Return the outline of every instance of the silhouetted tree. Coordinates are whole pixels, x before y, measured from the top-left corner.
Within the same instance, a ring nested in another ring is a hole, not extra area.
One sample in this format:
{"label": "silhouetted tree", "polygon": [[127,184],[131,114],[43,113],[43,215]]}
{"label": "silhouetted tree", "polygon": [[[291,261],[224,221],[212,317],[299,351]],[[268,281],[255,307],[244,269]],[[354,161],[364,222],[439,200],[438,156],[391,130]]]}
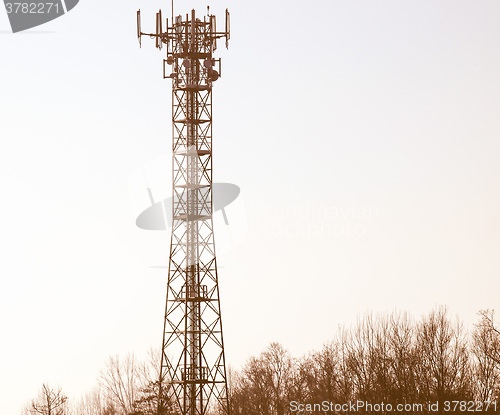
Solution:
{"label": "silhouetted tree", "polygon": [[489,310],[480,311],[481,321],[475,327],[472,336],[473,343],[472,347],[472,351],[476,359],[475,370],[474,374],[476,379],[477,390],[476,394],[479,401],[490,401],[498,399],[500,390],[500,334],[494,325],[494,312]]}
{"label": "silhouetted tree", "polygon": [[[291,402],[318,404],[325,401],[342,404],[359,401],[390,404],[407,403],[423,404],[440,401],[441,414],[444,401],[496,401],[500,394],[500,331],[494,326],[494,311],[482,311],[480,321],[468,336],[459,322],[452,323],[445,308],[439,308],[422,317],[420,321],[414,321],[405,313],[375,316],[369,313],[349,329],[341,329],[336,339],[326,344],[319,350],[295,360],[280,343],[271,343],[260,355],[251,357],[240,371],[228,370],[228,392],[232,415],[292,415]],[[162,397],[159,392],[159,353],[151,353],[149,361],[139,364],[131,354],[122,360],[118,357],[110,357],[99,377],[100,387],[84,397],[71,414],[67,410],[67,399],[60,390],[53,390],[44,385],[39,397],[24,411],[26,415],[180,415],[173,410],[166,380],[162,382]],[[209,415],[221,415],[220,407],[214,402],[208,411]],[[435,415],[425,407],[405,414]],[[301,415],[332,412],[320,412],[317,408]],[[496,410],[493,405],[487,413]]]}
{"label": "silhouetted tree", "polygon": [[388,402],[392,391],[394,388],[394,380],[390,358],[389,323],[387,318],[381,318],[375,319],[372,315],[368,315],[357,324],[352,332],[346,345],[347,354],[346,359],[346,363],[351,375],[357,394],[357,399],[369,402]]}
{"label": "silhouetted tree", "polygon": [[283,415],[288,412],[290,391],[293,383],[294,362],[289,353],[278,343],[271,343],[269,347],[258,357],[252,357],[243,368],[241,374],[234,379],[232,387],[231,405],[235,415],[240,414]]}
{"label": "silhouetted tree", "polygon": [[172,404],[173,401],[172,390],[169,391],[167,379],[162,379],[161,395],[160,399],[160,383],[159,379],[160,373],[161,350],[150,349],[148,360],[144,363],[138,365],[137,378],[137,383],[138,387],[133,405],[133,410],[127,415],[177,415]]}
{"label": "silhouetted tree", "polygon": [[415,328],[408,315],[404,313],[393,313],[390,317],[390,325],[388,335],[391,371],[393,378],[393,388],[391,392],[391,402],[396,403],[411,402],[418,403],[418,390],[416,382],[415,368],[417,364],[417,360],[415,338]]}
{"label": "silhouetted tree", "polygon": [[62,392],[61,388],[56,389],[52,389],[44,383],[38,397],[32,401],[29,410],[28,408],[28,413],[34,415],[36,414],[41,415],[65,415],[67,408],[66,406],[67,398]]}
{"label": "silhouetted tree", "polygon": [[72,415],[116,415],[120,412],[114,407],[113,402],[108,399],[102,391],[102,388],[98,386],[93,390],[83,396],[77,404],[73,406]]}
{"label": "silhouetted tree", "polygon": [[116,409],[118,415],[127,415],[134,411],[134,403],[138,397],[138,394],[141,387],[141,369],[139,364],[133,355],[129,353],[124,360],[120,360],[119,356],[110,357],[106,363],[106,367],[100,373],[98,381],[100,385],[105,393],[105,399],[109,402],[112,407]]}
{"label": "silhouetted tree", "polygon": [[417,354],[416,363],[416,372],[418,377],[417,386],[421,399],[430,401],[473,400],[473,391],[471,375],[471,366],[469,360],[467,344],[461,324],[453,325],[447,316],[447,308],[441,308],[436,311],[432,311],[428,316],[423,318],[417,329],[416,348]]}
{"label": "silhouetted tree", "polygon": [[313,353],[299,362],[297,369],[298,373],[294,377],[301,380],[295,389],[294,394],[294,400],[301,402],[318,402],[327,401],[337,403],[348,402],[353,388],[346,381],[346,374],[340,343],[331,342],[323,346],[321,350]]}

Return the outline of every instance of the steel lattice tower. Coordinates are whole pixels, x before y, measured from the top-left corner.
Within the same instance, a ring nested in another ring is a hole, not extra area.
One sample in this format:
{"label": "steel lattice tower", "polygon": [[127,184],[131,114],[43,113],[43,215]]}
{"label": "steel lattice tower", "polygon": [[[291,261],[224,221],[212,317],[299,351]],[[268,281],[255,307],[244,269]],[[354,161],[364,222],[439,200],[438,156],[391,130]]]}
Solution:
{"label": "steel lattice tower", "polygon": [[[206,15],[201,19],[196,17],[195,10],[184,16],[179,15],[166,22],[166,31],[162,27],[161,9],[156,16],[156,33],[143,33],[140,28],[140,9],[137,13],[138,27],[137,31],[139,42],[143,34],[155,38],[157,49],[166,46],[167,56],[163,63],[163,77],[172,79],[173,187],[173,225],[172,229],[159,386],[159,413],[170,413],[186,415],[229,414],[226,373],[213,228],[212,183],[212,84],[219,78],[221,61],[212,57],[219,38],[225,37],[227,46],[229,38],[229,14],[226,9],[225,31],[217,32],[215,15]],[[166,69],[170,64],[173,70],[167,75]]]}

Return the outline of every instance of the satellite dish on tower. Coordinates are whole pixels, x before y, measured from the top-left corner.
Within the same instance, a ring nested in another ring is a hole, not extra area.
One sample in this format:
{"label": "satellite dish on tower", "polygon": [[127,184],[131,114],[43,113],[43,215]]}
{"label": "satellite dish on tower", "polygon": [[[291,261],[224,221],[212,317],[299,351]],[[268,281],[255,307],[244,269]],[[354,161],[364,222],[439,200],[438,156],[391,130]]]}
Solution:
{"label": "satellite dish on tower", "polygon": [[218,71],[210,69],[209,68],[208,75],[209,79],[213,82],[214,82],[218,79],[220,75],[219,75]]}

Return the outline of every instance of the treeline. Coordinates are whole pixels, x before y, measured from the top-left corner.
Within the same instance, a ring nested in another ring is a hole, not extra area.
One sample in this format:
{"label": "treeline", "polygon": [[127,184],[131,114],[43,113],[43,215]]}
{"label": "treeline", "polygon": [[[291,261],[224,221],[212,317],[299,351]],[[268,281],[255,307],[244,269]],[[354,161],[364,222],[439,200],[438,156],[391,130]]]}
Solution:
{"label": "treeline", "polygon": [[[500,413],[500,333],[494,324],[494,312],[481,311],[479,320],[471,332],[466,332],[460,322],[451,319],[443,307],[416,321],[404,313],[365,317],[349,329],[340,329],[336,338],[321,349],[300,358],[294,358],[281,344],[273,343],[258,356],[251,357],[239,371],[228,370],[231,415],[269,415],[351,413],[396,413],[396,408],[404,408],[401,414],[463,413],[467,412]],[[122,360],[118,357],[110,358],[100,374],[97,388],[77,402],[69,403],[61,389],[51,389],[44,384],[39,396],[28,405],[23,415],[157,415],[158,375],[158,359],[153,354],[147,363],[139,363],[131,355]],[[175,414],[168,408],[164,408],[162,415]]]}
{"label": "treeline", "polygon": [[[434,409],[439,408],[439,413],[453,413],[451,404],[446,412],[446,402],[458,401],[467,402],[467,410],[471,408],[470,401],[481,402],[496,401],[500,393],[500,334],[493,324],[493,312],[482,312],[480,321],[468,336],[460,323],[452,321],[448,316],[444,308],[432,312],[415,323],[407,314],[397,314],[375,317],[371,315],[364,318],[350,330],[341,330],[337,338],[318,351],[296,360],[280,345],[273,342],[260,356],[251,358],[240,372],[235,373],[231,383],[231,403],[234,415],[254,414],[267,415],[281,415],[294,413],[292,409],[304,409],[304,413],[334,413],[334,411],[323,411],[311,405],[325,402],[332,403],[329,409],[342,408],[343,404],[350,402],[381,403],[390,404],[393,410],[400,404],[412,404],[402,413],[409,414],[436,413]],[[344,405],[345,413],[385,412],[357,410]],[[478,403],[472,408],[485,412],[487,403],[481,407]],[[495,412],[495,405],[491,404],[487,412]],[[455,413],[461,412],[458,403]],[[431,408],[427,405],[438,402]]]}

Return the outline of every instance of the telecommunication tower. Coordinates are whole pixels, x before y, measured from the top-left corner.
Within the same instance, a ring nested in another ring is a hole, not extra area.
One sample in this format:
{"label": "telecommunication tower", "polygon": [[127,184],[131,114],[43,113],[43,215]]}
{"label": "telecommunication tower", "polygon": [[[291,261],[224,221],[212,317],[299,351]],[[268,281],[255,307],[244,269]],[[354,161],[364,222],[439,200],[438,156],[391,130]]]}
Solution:
{"label": "telecommunication tower", "polygon": [[166,48],[166,57],[163,61],[163,78],[172,78],[172,115],[173,217],[159,386],[159,413],[166,412],[187,415],[229,414],[226,372],[212,216],[212,86],[221,74],[221,60],[213,57],[219,39],[225,38],[227,48],[230,35],[229,14],[226,8],[224,31],[216,31],[216,16],[208,14],[198,19],[194,10],[184,16],[180,15],[173,17],[173,4],[171,21],[167,20],[164,28],[161,10],[156,14],[156,33],[142,33],[141,26],[140,9],[137,13],[137,34],[140,43],[143,35],[154,38],[158,49]]}

